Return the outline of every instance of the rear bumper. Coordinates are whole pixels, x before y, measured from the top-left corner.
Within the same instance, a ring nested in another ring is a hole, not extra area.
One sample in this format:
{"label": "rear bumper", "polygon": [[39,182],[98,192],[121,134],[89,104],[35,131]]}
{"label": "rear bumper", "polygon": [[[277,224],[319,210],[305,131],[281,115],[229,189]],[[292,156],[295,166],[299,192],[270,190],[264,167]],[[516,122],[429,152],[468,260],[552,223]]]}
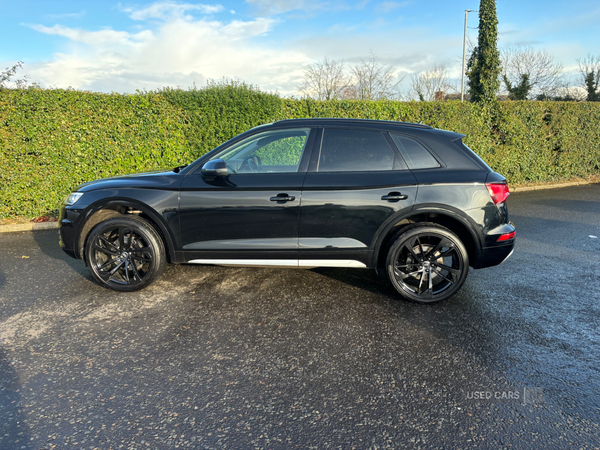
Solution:
{"label": "rear bumper", "polygon": [[[476,263],[473,267],[476,269],[490,267],[498,265],[508,259],[514,250],[515,242],[515,234],[516,228],[512,222],[508,222],[489,230],[484,241],[485,245],[482,249],[479,257]],[[499,240],[504,238],[507,240]],[[509,239],[505,238],[512,237]]]}
{"label": "rear bumper", "polygon": [[511,256],[514,250],[514,245],[515,243],[514,238],[509,244],[498,246],[484,248],[480,258],[474,268],[478,269],[495,266],[502,263]]}

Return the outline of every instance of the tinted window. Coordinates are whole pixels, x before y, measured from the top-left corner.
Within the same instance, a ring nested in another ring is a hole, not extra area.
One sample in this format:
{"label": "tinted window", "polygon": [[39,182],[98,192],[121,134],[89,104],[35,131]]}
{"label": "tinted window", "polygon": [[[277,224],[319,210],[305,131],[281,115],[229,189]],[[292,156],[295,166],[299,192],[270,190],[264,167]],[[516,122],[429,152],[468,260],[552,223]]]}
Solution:
{"label": "tinted window", "polygon": [[266,173],[277,172],[282,173],[297,172],[300,161],[310,132],[309,128],[270,131],[254,135],[238,143],[214,157],[225,161],[231,173]]}
{"label": "tinted window", "polygon": [[318,170],[320,172],[359,171],[381,171],[393,169],[394,155],[383,135],[378,132],[363,131],[343,129],[325,129],[323,138]]}
{"label": "tinted window", "polygon": [[395,143],[399,149],[409,168],[412,169],[418,169],[440,167],[437,161],[424,147],[414,140],[396,135],[391,135]]}

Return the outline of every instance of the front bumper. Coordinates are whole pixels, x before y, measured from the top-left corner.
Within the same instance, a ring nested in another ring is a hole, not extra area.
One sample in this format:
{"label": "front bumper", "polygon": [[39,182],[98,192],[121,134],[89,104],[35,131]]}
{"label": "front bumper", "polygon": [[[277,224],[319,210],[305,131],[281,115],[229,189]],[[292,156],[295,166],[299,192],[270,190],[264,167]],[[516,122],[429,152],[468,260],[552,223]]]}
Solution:
{"label": "front bumper", "polygon": [[79,210],[69,209],[63,204],[61,207],[59,215],[59,245],[66,254],[73,258],[79,259],[76,250],[76,231],[74,223],[79,216]]}

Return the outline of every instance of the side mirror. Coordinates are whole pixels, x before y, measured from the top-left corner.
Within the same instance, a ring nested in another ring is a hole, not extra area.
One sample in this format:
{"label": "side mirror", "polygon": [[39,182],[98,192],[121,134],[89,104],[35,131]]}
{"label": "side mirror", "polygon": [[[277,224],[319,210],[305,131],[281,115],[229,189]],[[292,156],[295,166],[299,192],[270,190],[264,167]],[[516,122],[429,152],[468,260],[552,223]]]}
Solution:
{"label": "side mirror", "polygon": [[204,178],[210,179],[214,179],[218,177],[223,177],[228,176],[228,169],[226,163],[221,159],[215,159],[207,162],[201,169],[201,173]]}

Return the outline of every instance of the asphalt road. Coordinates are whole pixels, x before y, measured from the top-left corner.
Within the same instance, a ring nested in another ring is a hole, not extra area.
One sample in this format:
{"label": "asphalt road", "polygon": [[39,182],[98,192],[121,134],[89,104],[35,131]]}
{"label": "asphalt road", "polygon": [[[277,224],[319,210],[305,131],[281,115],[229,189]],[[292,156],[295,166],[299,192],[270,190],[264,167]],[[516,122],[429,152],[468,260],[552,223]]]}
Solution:
{"label": "asphalt road", "polygon": [[311,270],[170,266],[160,281],[138,294],[118,294],[95,285],[82,262],[69,259],[58,247],[56,230],[0,235],[0,449],[100,448],[105,449],[240,448],[306,449],[311,448],[532,448],[600,448],[600,185],[511,194],[509,201],[511,218],[518,228],[515,254],[502,266],[471,272],[463,289],[453,299],[438,305],[421,306],[397,299],[387,281],[366,270],[326,269]]}

